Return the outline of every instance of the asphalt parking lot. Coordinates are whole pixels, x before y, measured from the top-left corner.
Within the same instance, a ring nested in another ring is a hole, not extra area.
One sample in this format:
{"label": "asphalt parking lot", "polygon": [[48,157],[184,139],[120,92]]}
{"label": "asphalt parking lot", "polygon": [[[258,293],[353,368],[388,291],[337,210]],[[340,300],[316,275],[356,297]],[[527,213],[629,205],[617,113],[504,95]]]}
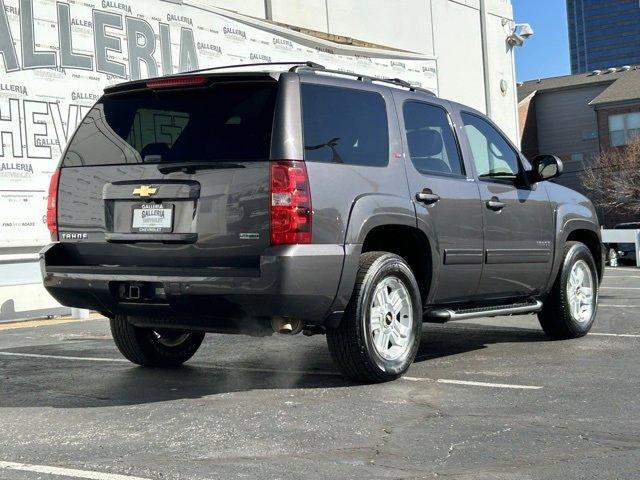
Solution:
{"label": "asphalt parking lot", "polygon": [[106,321],[100,320],[0,329],[0,479],[22,480],[87,479],[106,480],[163,479],[252,479],[347,478],[364,479],[445,478],[468,479],[636,479],[640,477],[640,271],[633,268],[608,269],[601,292],[599,315],[592,334],[576,341],[548,342],[534,316],[475,320],[444,325],[425,325],[418,359],[405,378],[385,385],[359,386],[343,380],[332,363],[323,336],[254,338],[208,335],[203,347],[186,367],[167,371],[142,369],[123,361],[112,342]]}

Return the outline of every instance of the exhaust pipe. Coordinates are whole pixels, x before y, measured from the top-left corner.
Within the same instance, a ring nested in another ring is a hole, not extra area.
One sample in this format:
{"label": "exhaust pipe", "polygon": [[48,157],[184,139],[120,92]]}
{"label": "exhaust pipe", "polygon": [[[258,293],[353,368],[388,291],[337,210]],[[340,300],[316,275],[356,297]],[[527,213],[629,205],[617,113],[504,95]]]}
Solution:
{"label": "exhaust pipe", "polygon": [[295,335],[301,333],[304,328],[304,323],[302,320],[298,319],[276,316],[271,318],[271,324],[273,329],[275,333],[290,335]]}

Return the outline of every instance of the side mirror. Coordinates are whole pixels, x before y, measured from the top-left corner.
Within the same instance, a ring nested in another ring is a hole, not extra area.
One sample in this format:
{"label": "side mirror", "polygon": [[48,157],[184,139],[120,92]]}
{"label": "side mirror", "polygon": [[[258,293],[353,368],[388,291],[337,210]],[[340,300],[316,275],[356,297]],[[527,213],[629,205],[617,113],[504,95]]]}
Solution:
{"label": "side mirror", "polygon": [[529,173],[529,179],[531,183],[534,183],[549,180],[560,176],[563,172],[563,163],[558,157],[551,155],[539,155],[535,157],[531,163],[533,168]]}

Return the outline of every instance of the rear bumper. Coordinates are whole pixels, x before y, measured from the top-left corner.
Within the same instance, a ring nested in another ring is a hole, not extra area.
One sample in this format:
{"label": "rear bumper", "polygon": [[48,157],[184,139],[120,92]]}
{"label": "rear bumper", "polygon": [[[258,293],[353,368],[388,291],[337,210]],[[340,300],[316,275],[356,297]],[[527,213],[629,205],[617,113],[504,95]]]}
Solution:
{"label": "rear bumper", "polygon": [[[57,265],[57,249],[65,248],[60,243],[47,246],[39,255],[45,289],[63,305],[100,311],[110,315],[120,314],[161,319],[168,326],[205,329],[225,321],[240,322],[279,316],[285,316],[302,319],[309,324],[319,325],[341,313],[345,306],[345,301],[353,275],[342,276],[346,258],[352,258],[357,249],[349,248],[346,256],[344,245],[300,245],[269,247],[261,257],[259,268],[177,268],[74,266]],[[119,285],[134,282],[162,289],[161,298],[134,301],[122,298],[118,291]],[[353,265],[349,259],[346,265]]]}

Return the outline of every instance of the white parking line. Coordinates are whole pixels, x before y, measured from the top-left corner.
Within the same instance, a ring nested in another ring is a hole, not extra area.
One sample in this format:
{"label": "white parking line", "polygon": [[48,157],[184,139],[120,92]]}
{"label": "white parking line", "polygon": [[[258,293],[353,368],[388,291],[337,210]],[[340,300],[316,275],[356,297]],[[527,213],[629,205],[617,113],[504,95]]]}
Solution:
{"label": "white parking line", "polygon": [[39,354],[23,353],[15,352],[0,352],[0,356],[10,356],[19,357],[36,358],[51,359],[68,360],[85,361],[119,363],[131,363],[124,359],[103,358],[95,357],[86,357],[64,356],[53,355]]}
{"label": "white parking line", "polygon": [[639,306],[640,305],[625,305],[605,304],[598,304],[598,307],[618,308],[635,308]]}
{"label": "white parking line", "polygon": [[[492,383],[472,381],[448,379],[436,379],[435,382],[439,383],[481,387],[496,388],[512,389],[535,390],[542,389],[542,386],[518,385],[512,384]],[[403,380],[415,382],[426,381],[434,381],[433,379],[417,377],[402,377]]]}
{"label": "white parking line", "polygon": [[[123,363],[133,365],[128,360],[124,359],[111,358],[89,357],[69,356],[42,354],[37,354],[17,352],[6,352],[0,351],[0,356],[15,357],[37,358],[63,360],[96,362]],[[290,370],[274,369],[254,367],[226,366],[205,364],[208,367],[223,370],[228,370],[252,372],[273,373],[304,374],[309,374],[335,376],[340,376],[341,374],[334,372],[311,371],[299,370]],[[191,365],[198,365],[198,362],[192,362]]]}
{"label": "white parking line", "polygon": [[600,287],[600,289],[607,289],[624,290],[640,290],[640,287],[612,287],[602,286],[604,287]]}
{"label": "white parking line", "polygon": [[589,333],[589,335],[594,336],[607,336],[614,337],[633,338],[640,338],[640,334],[624,334],[604,333],[600,333],[593,332]]}
{"label": "white parking line", "polygon": [[489,383],[484,382],[466,381],[461,380],[437,379],[438,383],[475,386],[495,388],[518,389],[531,390],[535,390],[542,389],[542,386],[517,385],[511,384]]}
{"label": "white parking line", "polygon": [[0,469],[39,473],[42,474],[94,480],[151,480],[146,478],[91,471],[73,469],[39,465],[9,462],[0,461]]}

